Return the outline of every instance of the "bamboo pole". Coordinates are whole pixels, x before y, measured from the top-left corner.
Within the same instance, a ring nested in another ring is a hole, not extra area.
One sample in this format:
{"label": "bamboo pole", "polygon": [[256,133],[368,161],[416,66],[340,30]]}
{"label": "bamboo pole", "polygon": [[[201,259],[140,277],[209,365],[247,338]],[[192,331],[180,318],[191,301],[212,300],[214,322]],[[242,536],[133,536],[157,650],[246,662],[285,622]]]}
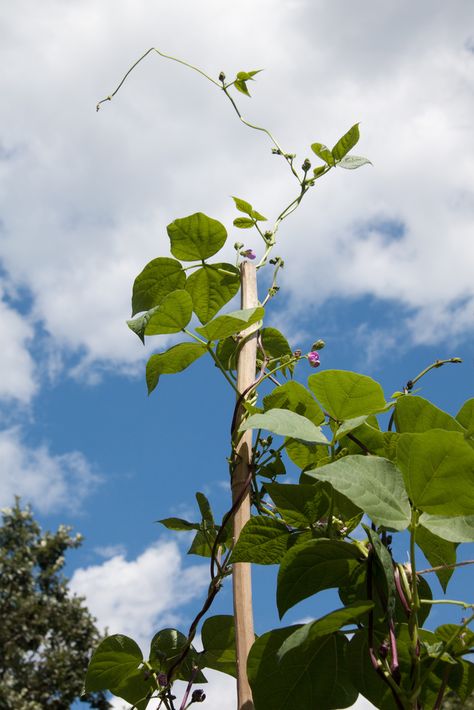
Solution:
{"label": "bamboo pole", "polygon": [[[238,710],[254,710],[251,689],[248,681],[246,668],[248,653],[254,641],[254,633],[252,603],[251,570],[250,563],[234,563],[232,576],[237,668],[237,682]],[[238,357],[237,372],[237,389],[242,393],[254,382],[256,370],[257,332],[253,326],[240,335],[246,336],[254,330],[254,335],[248,338],[242,347]],[[237,463],[232,476],[232,501],[235,503],[248,479],[249,469],[252,453],[252,431],[247,431],[242,436],[236,448]],[[241,266],[241,305],[242,309],[257,307],[258,301],[256,271],[255,266],[249,262],[243,262]],[[243,527],[250,517],[250,491],[248,491],[234,515],[233,526],[234,545],[237,540]],[[237,429],[242,415],[242,410],[237,417]]]}

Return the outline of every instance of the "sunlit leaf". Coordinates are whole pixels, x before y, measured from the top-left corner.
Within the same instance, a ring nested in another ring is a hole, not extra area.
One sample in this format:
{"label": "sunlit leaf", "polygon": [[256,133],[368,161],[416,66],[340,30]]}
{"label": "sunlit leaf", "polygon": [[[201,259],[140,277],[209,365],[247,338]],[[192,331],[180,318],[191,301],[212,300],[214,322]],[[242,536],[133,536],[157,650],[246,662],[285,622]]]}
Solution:
{"label": "sunlit leaf", "polygon": [[164,374],[173,374],[182,371],[207,352],[206,346],[202,344],[194,342],[186,342],[174,346],[165,352],[157,354],[151,356],[147,363],[146,370],[146,378],[149,394],[154,390],[158,383],[160,376]]}
{"label": "sunlit leaf", "polygon": [[167,230],[171,244],[171,252],[178,259],[185,261],[201,261],[212,256],[220,250],[227,239],[227,233],[225,227],[218,221],[213,219],[202,213],[196,213],[185,218],[177,219],[167,226]]}
{"label": "sunlit leaf", "polygon": [[320,427],[315,426],[309,419],[293,412],[283,409],[271,409],[262,414],[255,414],[249,417],[240,427],[240,431],[244,431],[255,428],[260,428],[282,436],[298,439],[312,443],[327,444],[328,441],[322,432]]}

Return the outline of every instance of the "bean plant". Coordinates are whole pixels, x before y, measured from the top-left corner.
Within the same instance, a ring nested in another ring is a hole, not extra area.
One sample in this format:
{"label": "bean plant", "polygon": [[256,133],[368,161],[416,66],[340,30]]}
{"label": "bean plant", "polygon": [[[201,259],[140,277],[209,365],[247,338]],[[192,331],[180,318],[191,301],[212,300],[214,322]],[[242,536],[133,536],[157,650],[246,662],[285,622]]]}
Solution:
{"label": "bean plant", "polygon": [[[182,710],[205,700],[205,669],[214,669],[233,676],[247,676],[252,698],[237,705],[243,710],[326,710],[351,707],[360,694],[383,710],[440,708],[446,693],[464,702],[474,688],[474,665],[468,656],[474,651],[474,603],[450,599],[434,599],[427,579],[435,575],[445,593],[456,566],[458,544],[474,542],[474,399],[467,400],[454,417],[418,394],[414,387],[428,373],[460,358],[437,360],[388,397],[375,379],[352,371],[320,368],[323,340],[316,341],[306,352],[292,350],[284,334],[266,323],[279,289],[278,276],[284,264],[276,249],[281,225],[329,172],[357,169],[370,161],[351,152],[360,139],[356,123],[330,148],[316,140],[311,146],[311,160],[286,151],[269,130],[244,119],[236,98],[247,97],[259,70],[240,71],[230,81],[222,71],[215,79],[198,68],[153,48],[136,62],[106,101],[110,101],[136,66],[152,52],[193,69],[222,92],[243,124],[266,135],[276,159],[286,166],[294,180],[295,192],[270,220],[247,197],[233,197],[236,214],[232,227],[244,235],[252,230],[263,243],[263,255],[257,263],[254,251],[241,240],[234,241],[235,260],[232,264],[219,255],[229,239],[227,228],[217,218],[198,213],[174,219],[167,227],[170,253],[151,260],[133,282],[132,317],[127,326],[144,342],[149,337],[180,333],[180,341],[165,350],[158,343],[145,368],[149,394],[157,388],[162,377],[188,369],[200,358],[210,358],[226,385],[234,391],[237,404],[229,414],[230,431],[228,464],[231,482],[240,463],[239,444],[246,432],[254,431],[245,482],[224,517],[217,520],[204,493],[196,493],[199,515],[192,521],[170,516],[160,521],[168,530],[195,533],[188,553],[209,558],[209,588],[188,631],[169,628],[156,631],[146,658],[134,640],[118,633],[103,640],[92,656],[85,683],[86,692],[107,690],[141,710],[153,700],[155,707]],[[233,572],[242,564],[277,565],[276,604],[280,619],[297,604],[327,589],[337,589],[341,606],[312,621],[269,630],[254,640],[246,663],[236,657],[236,626],[233,615],[209,615],[214,599]],[[245,273],[267,271],[266,291],[256,305],[230,310],[228,305],[240,293]],[[458,623],[445,623],[430,631],[425,625],[434,604],[458,605],[461,617]],[[250,339],[255,344],[252,381],[243,389],[238,386],[239,357]],[[237,538],[231,524],[245,496],[250,497],[252,514]],[[409,561],[396,561],[391,544],[403,532],[409,541]],[[299,483],[286,483],[284,476],[289,469],[299,471]],[[429,562],[429,569],[418,569],[419,550]],[[192,643],[199,632],[204,650],[198,651]],[[306,378],[308,366],[314,369],[304,384],[295,377]]]}

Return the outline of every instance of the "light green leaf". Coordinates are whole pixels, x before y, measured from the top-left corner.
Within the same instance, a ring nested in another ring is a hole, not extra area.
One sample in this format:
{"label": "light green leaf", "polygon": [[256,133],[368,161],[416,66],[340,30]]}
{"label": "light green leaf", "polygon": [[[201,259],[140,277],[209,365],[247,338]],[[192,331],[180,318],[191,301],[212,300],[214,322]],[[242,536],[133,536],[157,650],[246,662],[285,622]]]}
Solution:
{"label": "light green leaf", "polygon": [[312,443],[325,444],[329,443],[319,427],[315,426],[309,419],[293,412],[283,409],[271,409],[263,414],[255,414],[249,417],[240,427],[240,431],[245,431],[249,429],[260,428],[282,436],[298,439]]}
{"label": "light green leaf", "polygon": [[202,492],[198,492],[195,494],[202,518],[209,526],[214,527],[215,523],[211,507],[209,502],[206,496]]}
{"label": "light green leaf", "polygon": [[302,474],[302,480],[307,481],[313,479],[327,481],[338,491],[347,497],[360,508],[366,512],[375,523],[394,530],[403,530],[409,525],[411,517],[410,506],[402,475],[397,467],[387,459],[373,456],[352,455],[344,457],[330,464]]}
{"label": "light green leaf", "polygon": [[347,584],[353,571],[360,563],[361,553],[355,545],[345,542],[320,538],[291,548],[282,560],[278,576],[277,589],[277,603],[280,619],[287,610],[299,602],[323,590]]}
{"label": "light green leaf", "polygon": [[185,273],[179,261],[170,258],[160,257],[149,262],[135,280],[133,288],[132,301],[132,316],[141,311],[147,311],[160,304],[164,297],[173,291],[183,289],[186,279]]}
{"label": "light green leaf", "polygon": [[306,528],[317,522],[328,512],[330,505],[330,499],[327,491],[327,487],[323,484],[291,484],[265,483],[265,489],[272,499],[285,522],[295,528]]}
{"label": "light green leaf", "polygon": [[260,516],[253,516],[245,525],[241,532],[232,554],[231,562],[249,562],[263,565],[278,564],[286,553],[290,537],[290,533],[286,525],[278,520]]}
{"label": "light green leaf", "polygon": [[223,339],[241,332],[262,319],[264,315],[264,307],[256,307],[232,312],[218,317],[211,321],[205,326],[196,328],[197,332],[209,341],[214,341]]}
{"label": "light green leaf", "polygon": [[474,542],[474,515],[468,516],[462,516],[450,517],[435,515],[430,515],[424,512],[419,519],[420,524],[429,530],[435,535],[451,542]]}
{"label": "light green leaf", "polygon": [[232,198],[234,201],[236,207],[239,211],[244,213],[250,216],[252,215],[253,209],[252,205],[248,202],[240,198],[233,196]]}
{"label": "light green leaf", "polygon": [[363,415],[361,416],[346,420],[338,427],[336,432],[335,437],[337,441],[344,437],[348,433],[353,431],[365,423],[369,415]]}
{"label": "light green leaf", "polygon": [[264,397],[263,402],[265,410],[276,409],[286,409],[305,417],[317,425],[324,424],[325,416],[321,409],[307,389],[298,382],[291,380],[277,387],[268,395]]}
{"label": "light green leaf", "polygon": [[474,398],[468,400],[464,403],[456,416],[456,420],[467,430],[470,431],[474,431]]}
{"label": "light green leaf", "polygon": [[185,261],[202,261],[212,256],[222,248],[227,238],[227,233],[225,228],[220,222],[209,217],[202,213],[197,213],[181,219],[177,219],[168,226],[167,230],[171,245],[171,252],[178,259]]}
{"label": "light green leaf", "polygon": [[[416,529],[416,542],[421,549],[424,555],[432,567],[438,567],[444,565],[452,565],[456,563],[456,544],[443,539],[433,533],[422,525],[418,525]],[[445,567],[444,569],[436,570],[435,573],[445,593],[449,581],[454,571],[454,568]]]}
{"label": "light green leaf", "polygon": [[350,623],[356,622],[361,617],[374,608],[374,603],[368,600],[366,601],[357,601],[324,616],[317,620],[305,624],[299,628],[288,637],[282,645],[277,655],[280,660],[290,651],[299,647],[300,652],[310,651],[313,640],[334,633]]}
{"label": "light green leaf", "polygon": [[405,395],[397,399],[395,407],[395,421],[398,432],[405,433],[420,433],[428,431],[432,429],[442,429],[456,431],[463,431],[462,425],[447,413],[437,407],[429,401],[419,396]]}
{"label": "light green leaf", "polygon": [[297,648],[278,661],[278,651],[289,636],[297,630],[298,625],[274,630],[263,635],[253,644],[248,658],[247,669],[252,692],[255,710],[329,710],[345,708],[353,705],[357,697],[357,692],[353,686],[348,675],[345,659],[347,640],[341,635],[330,635],[314,639],[310,649],[304,653]]}
{"label": "light green leaf", "polygon": [[236,677],[235,629],[233,616],[225,615],[217,615],[206,619],[202,627],[201,635],[204,652],[201,655],[203,659],[202,665],[230,675]]}
{"label": "light green leaf", "polygon": [[302,470],[311,467],[317,467],[323,458],[324,460],[328,455],[327,449],[315,444],[309,444],[293,439],[287,439],[285,443],[285,449],[291,461]]}
{"label": "light green leaf", "polygon": [[250,94],[247,88],[246,84],[244,80],[237,79],[234,81],[234,85],[237,90],[250,98]]}
{"label": "light green leaf", "polygon": [[150,314],[144,330],[145,335],[169,334],[178,332],[182,330],[187,326],[191,319],[193,310],[193,305],[191,297],[187,291],[183,290],[177,290],[167,295],[162,301]]}
{"label": "light green leaf", "polygon": [[125,681],[127,677],[132,676],[136,672],[143,660],[143,656],[139,647],[133,639],[123,635],[117,634],[108,637],[102,641],[93,653],[87,672],[85,682],[85,692],[91,692],[108,689],[113,693],[115,688]]}
{"label": "light green leaf", "polygon": [[347,155],[336,164],[340,167],[347,169],[356,169],[366,164],[373,165],[371,161],[364,157],[351,155]]}
{"label": "light green leaf", "polygon": [[330,166],[334,166],[335,162],[334,158],[331,152],[328,147],[321,143],[316,142],[311,145],[312,151],[321,159],[325,162]]}
{"label": "light green leaf", "polygon": [[259,73],[264,70],[250,70],[252,71],[244,72],[246,71],[241,71],[237,73],[237,78],[240,80],[245,81],[252,80],[255,75]]}
{"label": "light green leaf", "polygon": [[251,228],[254,226],[254,220],[247,218],[242,217],[238,217],[233,220],[233,225],[238,228],[242,229],[246,229]]}
{"label": "light green leaf", "polygon": [[240,287],[240,275],[238,269],[231,264],[220,263],[218,264],[207,264],[194,272],[188,277],[185,287],[191,296],[193,305],[193,309],[202,324],[208,323],[224,305],[230,301],[237,293]]}
{"label": "light green leaf", "polygon": [[164,374],[172,374],[183,371],[196,360],[207,352],[206,346],[202,344],[193,342],[186,342],[174,346],[163,353],[152,355],[147,363],[146,370],[146,378],[149,394],[154,390],[158,383],[160,376]]}
{"label": "light green leaf", "polygon": [[344,135],[341,138],[332,149],[332,154],[336,162],[342,160],[351,149],[356,145],[359,140],[360,135],[359,132],[359,124],[357,123]]}
{"label": "light green leaf", "polygon": [[436,429],[424,433],[414,434],[401,434],[397,447],[397,462],[403,474],[407,491],[413,505],[424,512],[436,515],[474,515],[474,451],[466,441],[461,433]]}
{"label": "light green leaf", "polygon": [[327,370],[310,376],[308,382],[310,388],[323,408],[335,419],[340,422],[383,410],[386,405],[382,387],[370,377],[349,371],[337,370]]}

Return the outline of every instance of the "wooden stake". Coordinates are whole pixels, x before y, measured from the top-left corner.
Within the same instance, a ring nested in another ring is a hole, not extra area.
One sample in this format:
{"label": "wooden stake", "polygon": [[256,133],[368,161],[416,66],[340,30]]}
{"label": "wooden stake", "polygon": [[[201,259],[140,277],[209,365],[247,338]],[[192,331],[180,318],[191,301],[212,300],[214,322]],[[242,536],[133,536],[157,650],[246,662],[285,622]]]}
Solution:
{"label": "wooden stake", "polygon": [[[254,710],[251,689],[248,682],[246,668],[248,653],[255,639],[253,621],[251,577],[251,568],[249,563],[234,563],[232,575],[237,668],[237,680],[238,710]],[[254,335],[248,338],[240,350],[237,367],[237,385],[239,392],[243,392],[254,382],[256,372],[257,332],[253,326],[240,335],[246,336],[254,330]],[[249,469],[252,453],[252,431],[246,431],[240,440],[236,449],[237,465],[233,472],[232,484],[232,502],[236,501],[248,479]],[[249,262],[243,262],[241,266],[241,305],[242,309],[257,307],[258,301],[256,271],[255,266]],[[243,527],[250,517],[250,491],[248,491],[234,515],[233,526],[234,543],[236,542]],[[237,417],[237,429],[242,415],[242,410]]]}

